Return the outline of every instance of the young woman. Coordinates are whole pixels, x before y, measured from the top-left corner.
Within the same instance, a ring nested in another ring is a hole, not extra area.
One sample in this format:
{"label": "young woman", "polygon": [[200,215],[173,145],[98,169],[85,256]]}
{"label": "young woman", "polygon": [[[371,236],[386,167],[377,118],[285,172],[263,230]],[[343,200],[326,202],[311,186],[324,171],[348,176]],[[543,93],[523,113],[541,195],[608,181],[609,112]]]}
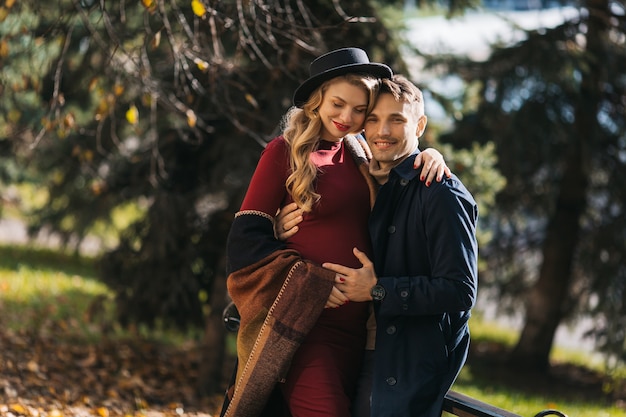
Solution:
{"label": "young woman", "polygon": [[[371,256],[371,245],[367,227],[370,210],[375,198],[376,185],[367,168],[368,154],[353,135],[362,130],[365,117],[374,101],[380,78],[392,78],[392,70],[384,64],[371,63],[363,49],[343,48],[321,56],[311,63],[311,76],[295,91],[293,108],[285,116],[283,134],[271,141],[263,152],[240,210],[236,215],[230,232],[227,250],[229,261],[228,290],[242,318],[237,340],[238,368],[223,411],[222,416],[240,416],[345,417],[350,415],[350,407],[365,350],[366,324],[369,314],[369,303],[348,302],[339,306],[333,287],[335,274],[320,267],[323,262],[338,263],[357,268],[352,248],[359,247]],[[275,239],[273,219],[278,209],[294,202],[305,212],[298,231],[284,242]],[[431,150],[434,159],[433,172],[445,165],[439,153]],[[432,163],[427,158],[424,165]]]}

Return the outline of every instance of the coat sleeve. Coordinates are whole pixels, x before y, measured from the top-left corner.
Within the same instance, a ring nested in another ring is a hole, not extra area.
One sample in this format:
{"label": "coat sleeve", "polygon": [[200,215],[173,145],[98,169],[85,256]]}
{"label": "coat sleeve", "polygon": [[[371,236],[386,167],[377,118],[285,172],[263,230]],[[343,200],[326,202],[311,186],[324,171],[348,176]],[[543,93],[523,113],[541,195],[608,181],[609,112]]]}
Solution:
{"label": "coat sleeve", "polygon": [[227,241],[227,274],[253,264],[263,259],[273,252],[285,249],[287,244],[274,238],[273,221],[276,211],[290,200],[285,185],[289,167],[288,148],[286,143],[282,137],[278,137],[269,143],[262,153],[239,212],[235,216]]}
{"label": "coat sleeve", "polygon": [[[379,282],[386,290],[386,297],[379,305],[378,314],[384,316],[430,315],[469,310],[475,305],[477,290],[477,256],[478,250],[476,237],[477,207],[473,198],[457,179],[453,179],[426,191],[420,204],[409,208],[420,219],[416,222],[423,228],[426,242],[418,245],[408,245],[407,251],[425,250],[429,266],[429,272],[422,275],[391,277],[379,276]],[[408,230],[409,235],[415,231]]]}

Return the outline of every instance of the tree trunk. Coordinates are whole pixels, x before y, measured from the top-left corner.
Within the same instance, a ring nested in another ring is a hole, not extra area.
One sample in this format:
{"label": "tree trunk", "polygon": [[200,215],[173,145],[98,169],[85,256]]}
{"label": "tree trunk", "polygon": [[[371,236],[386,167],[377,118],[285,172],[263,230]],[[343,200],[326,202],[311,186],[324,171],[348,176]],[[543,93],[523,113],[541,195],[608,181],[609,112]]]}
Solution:
{"label": "tree trunk", "polygon": [[211,293],[211,312],[207,317],[202,346],[204,353],[202,362],[200,365],[198,379],[198,391],[201,396],[206,396],[215,394],[220,392],[224,392],[227,387],[227,382],[226,378],[231,374],[234,366],[234,359],[228,357],[228,352],[226,352],[226,341],[227,331],[222,320],[222,312],[228,303],[226,287],[226,281],[223,274],[219,274],[213,285]]}
{"label": "tree trunk", "polygon": [[[199,368],[198,383],[198,391],[201,396],[207,396],[226,391],[229,378],[233,371],[235,360],[234,356],[229,354],[226,349],[228,332],[223,322],[222,313],[230,300],[227,291],[225,271],[226,271],[226,253],[216,247],[211,251],[220,258],[215,263],[217,272],[212,283],[210,303],[211,309],[206,319],[205,331],[202,346],[204,354]],[[233,216],[231,211],[227,210],[221,213],[216,213],[212,221],[212,229],[217,242],[225,242]]]}
{"label": "tree trunk", "polygon": [[526,369],[540,371],[547,370],[549,363],[549,355],[552,347],[554,336],[562,318],[568,293],[575,250],[579,237],[581,215],[585,208],[585,174],[582,161],[583,151],[578,140],[568,157],[561,185],[561,192],[558,197],[554,214],[548,225],[543,250],[543,261],[538,280],[530,292],[526,304],[526,315],[524,327],[519,340],[511,355],[512,363],[521,365]]}
{"label": "tree trunk", "polygon": [[597,116],[599,105],[599,84],[603,26],[602,16],[608,9],[608,0],[587,0],[587,5],[592,11],[588,22],[587,47],[589,69],[582,72],[579,100],[576,104],[575,119],[570,147],[566,156],[560,190],[553,215],[548,224],[543,249],[543,260],[538,280],[530,291],[526,304],[526,314],[524,326],[517,344],[510,355],[511,363],[520,365],[526,369],[543,372],[549,368],[549,358],[556,331],[564,315],[569,291],[576,248],[580,238],[581,218],[585,211],[589,171],[589,142],[595,139],[597,128]]}

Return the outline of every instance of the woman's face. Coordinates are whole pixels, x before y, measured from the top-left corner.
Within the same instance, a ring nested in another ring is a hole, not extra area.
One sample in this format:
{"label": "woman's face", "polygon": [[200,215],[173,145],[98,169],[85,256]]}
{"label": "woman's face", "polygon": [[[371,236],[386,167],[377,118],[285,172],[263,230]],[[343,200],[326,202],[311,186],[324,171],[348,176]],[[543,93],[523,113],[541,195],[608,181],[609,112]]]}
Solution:
{"label": "woman's face", "polygon": [[337,80],[336,82],[332,82],[324,93],[323,98],[318,111],[322,123],[321,138],[328,141],[338,141],[346,135],[350,133],[354,133],[358,132],[362,129],[366,113],[368,102],[368,96],[365,90],[361,87],[355,86],[344,80]]}

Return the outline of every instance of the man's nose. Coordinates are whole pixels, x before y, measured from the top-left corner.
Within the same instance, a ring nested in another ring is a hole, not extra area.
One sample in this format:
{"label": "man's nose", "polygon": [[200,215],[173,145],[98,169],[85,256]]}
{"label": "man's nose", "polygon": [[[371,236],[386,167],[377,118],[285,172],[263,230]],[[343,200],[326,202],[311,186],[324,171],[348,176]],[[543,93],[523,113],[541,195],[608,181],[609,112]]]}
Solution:
{"label": "man's nose", "polygon": [[379,125],[379,127],[378,132],[379,136],[388,136],[390,132],[389,125],[389,124],[385,122],[381,122]]}

